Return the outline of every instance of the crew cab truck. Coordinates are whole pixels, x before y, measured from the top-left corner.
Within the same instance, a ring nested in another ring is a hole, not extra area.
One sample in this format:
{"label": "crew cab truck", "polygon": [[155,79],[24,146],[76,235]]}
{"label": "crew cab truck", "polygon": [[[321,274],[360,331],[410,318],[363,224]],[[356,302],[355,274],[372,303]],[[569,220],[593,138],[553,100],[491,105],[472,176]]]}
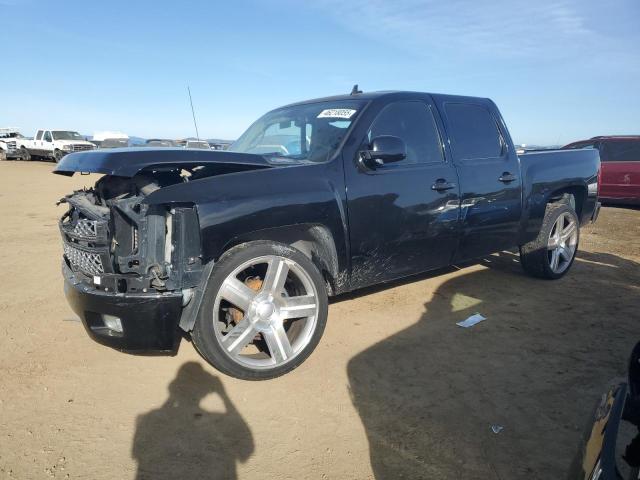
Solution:
{"label": "crew cab truck", "polygon": [[255,122],[227,151],[147,148],[76,153],[66,156],[54,170],[63,176],[85,171],[104,174],[94,187],[74,192],[61,200],[69,206],[60,222],[64,251],[62,266],[67,299],[94,340],[124,351],[176,351],[181,332],[189,335],[202,356],[222,372],[243,379],[259,380],[283,375],[303,362],[317,345],[327,322],[328,297],[519,246],[523,269],[537,278],[558,279],[569,271],[578,247],[580,226],[595,219],[599,208],[597,182],[600,163],[597,150],[571,150],[517,155],[506,126],[495,104],[490,99],[409,92],[382,92],[345,95],[297,103],[271,111]]}
{"label": "crew cab truck", "polygon": [[19,129],[8,127],[6,128],[0,128],[0,155],[6,159],[12,160],[17,159],[23,159],[18,144],[23,141],[24,137],[20,134]]}
{"label": "crew cab truck", "polygon": [[66,130],[51,130],[39,129],[32,140],[22,138],[20,145],[20,152],[22,159],[27,160],[43,158],[52,160],[57,163],[68,153],[92,150],[97,147],[93,144],[85,140],[78,132]]}

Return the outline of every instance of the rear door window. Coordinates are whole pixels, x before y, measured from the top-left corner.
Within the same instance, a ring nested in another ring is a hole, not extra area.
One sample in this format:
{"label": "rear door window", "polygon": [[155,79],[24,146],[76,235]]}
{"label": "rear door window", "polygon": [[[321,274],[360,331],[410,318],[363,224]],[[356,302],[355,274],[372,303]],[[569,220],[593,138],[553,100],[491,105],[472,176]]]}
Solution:
{"label": "rear door window", "polygon": [[505,143],[493,115],[485,107],[476,104],[458,103],[446,103],[445,108],[446,114],[450,128],[450,135],[452,139],[454,156],[460,160],[466,160],[498,158],[503,155]]}
{"label": "rear door window", "polygon": [[48,131],[47,130],[44,134],[43,140],[47,142],[51,142],[52,141],[52,137],[50,132]]}
{"label": "rear door window", "polygon": [[36,135],[35,140],[41,140],[42,138],[43,131],[42,130],[38,130]]}
{"label": "rear door window", "polygon": [[640,141],[632,140],[617,140],[611,141],[604,141],[601,150],[601,160],[605,162],[616,162],[614,161],[623,162],[640,162]]}

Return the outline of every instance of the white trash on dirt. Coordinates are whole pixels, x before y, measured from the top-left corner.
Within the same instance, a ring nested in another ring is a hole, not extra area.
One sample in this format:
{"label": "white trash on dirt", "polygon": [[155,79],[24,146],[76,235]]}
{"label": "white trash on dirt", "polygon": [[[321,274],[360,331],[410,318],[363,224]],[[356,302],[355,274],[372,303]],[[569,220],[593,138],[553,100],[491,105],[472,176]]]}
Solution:
{"label": "white trash on dirt", "polygon": [[495,424],[497,425],[491,425],[491,429],[495,435],[501,432],[504,428],[503,426]]}
{"label": "white trash on dirt", "polygon": [[457,322],[456,325],[457,325],[464,328],[468,328],[473,326],[478,323],[483,321],[487,318],[477,312],[469,317],[465,320],[460,322]]}

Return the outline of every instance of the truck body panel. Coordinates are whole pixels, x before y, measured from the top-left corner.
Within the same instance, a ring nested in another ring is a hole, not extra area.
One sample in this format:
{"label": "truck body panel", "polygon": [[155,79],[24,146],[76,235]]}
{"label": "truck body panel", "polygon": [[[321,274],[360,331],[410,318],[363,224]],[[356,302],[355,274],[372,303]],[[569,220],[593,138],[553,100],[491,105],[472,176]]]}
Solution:
{"label": "truck body panel", "polygon": [[[185,307],[169,324],[190,331],[211,269],[230,247],[253,240],[271,240],[294,246],[309,257],[327,281],[333,295],[465,261],[524,244],[538,235],[547,203],[565,198],[573,204],[582,224],[597,215],[597,181],[600,164],[597,150],[555,151],[517,155],[506,125],[494,103],[488,99],[409,92],[383,92],[314,100],[284,107],[267,115],[298,108],[314,113],[304,122],[280,121],[277,134],[261,143],[262,153],[147,148],[74,153],[63,158],[54,173],[94,172],[106,174],[93,189],[77,192],[63,200],[72,206],[61,222],[65,251],[65,274],[75,306],[91,303],[94,313],[79,316],[95,320],[95,302],[80,302],[78,295],[91,295],[91,288],[100,292],[100,302],[110,302],[105,288],[120,295],[172,295],[171,306],[181,293]],[[366,154],[373,139],[402,139],[406,152],[398,161],[373,163]],[[86,221],[92,222],[99,239],[88,242],[81,234]],[[154,325],[156,316],[166,317],[145,304],[146,323]],[[320,147],[322,162],[297,159],[306,153],[310,156]],[[120,338],[117,349],[127,343]],[[103,314],[114,310],[106,305]],[[292,158],[282,158],[285,150]]]}

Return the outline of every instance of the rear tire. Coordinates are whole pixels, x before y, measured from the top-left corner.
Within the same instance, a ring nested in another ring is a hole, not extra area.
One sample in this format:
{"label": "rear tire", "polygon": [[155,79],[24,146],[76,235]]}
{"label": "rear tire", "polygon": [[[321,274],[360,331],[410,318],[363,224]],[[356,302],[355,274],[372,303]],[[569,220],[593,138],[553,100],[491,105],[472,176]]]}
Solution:
{"label": "rear tire", "polygon": [[535,277],[546,279],[559,279],[567,273],[572,265],[578,248],[579,238],[579,222],[576,212],[567,202],[548,203],[539,234],[536,239],[520,247],[520,254],[521,264],[526,273]]}
{"label": "rear tire", "polygon": [[325,328],[328,311],[327,291],[323,277],[311,260],[299,251],[287,245],[270,241],[257,241],[239,245],[226,252],[216,264],[209,279],[192,334],[192,339],[197,351],[214,367],[227,375],[246,380],[263,380],[278,377],[295,369],[310,355],[319,342]]}

